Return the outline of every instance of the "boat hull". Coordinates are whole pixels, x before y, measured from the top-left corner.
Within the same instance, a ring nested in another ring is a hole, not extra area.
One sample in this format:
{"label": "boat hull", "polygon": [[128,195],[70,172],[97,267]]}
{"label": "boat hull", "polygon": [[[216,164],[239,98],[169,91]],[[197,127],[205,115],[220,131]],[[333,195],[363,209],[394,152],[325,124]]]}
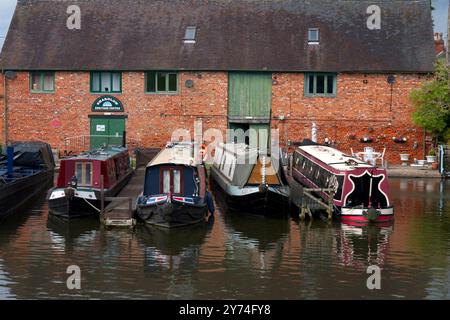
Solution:
{"label": "boat hull", "polygon": [[202,205],[190,205],[182,203],[166,202],[158,204],[139,204],[137,207],[137,214],[138,218],[147,224],[164,228],[177,228],[204,222],[208,212],[206,202]]}
{"label": "boat hull", "polygon": [[393,207],[378,209],[374,209],[378,212],[374,216],[370,217],[367,213],[369,209],[367,208],[347,208],[343,207],[345,208],[341,208],[340,217],[343,222],[368,223],[380,223],[389,222],[394,220],[394,209]]}
{"label": "boat hull", "polygon": [[[66,196],[56,199],[48,200],[49,210],[52,215],[69,219],[70,218],[80,218],[94,215],[99,214],[98,210],[94,209],[94,207],[100,210],[101,205],[100,200],[88,200],[84,198],[80,197],[75,197],[69,200]],[[107,204],[105,201],[105,207]]]}
{"label": "boat hull", "polygon": [[[47,199],[49,207],[49,213],[61,217],[70,219],[71,218],[80,218],[95,215],[99,215],[101,207],[101,193],[97,190],[74,190],[74,195],[70,197],[67,197],[63,188],[54,188],[48,191]],[[117,195],[129,181],[131,179],[133,172],[129,172],[122,180],[111,189],[105,190],[104,195],[106,197],[113,197]],[[109,202],[105,201],[104,206],[109,205]]]}
{"label": "boat hull", "polygon": [[220,188],[219,192],[224,192],[224,199],[229,210],[237,212],[270,216],[280,216],[288,214],[289,204],[289,197],[288,188],[284,186],[280,187],[274,187],[270,186],[262,192],[258,186],[246,186],[242,188],[225,184],[223,185],[215,179],[213,174],[214,185],[218,188]]}
{"label": "boat hull", "polygon": [[13,214],[29,204],[31,200],[35,198],[39,194],[43,193],[52,186],[54,174],[53,170],[45,170],[19,180],[0,188],[0,219],[1,219]]}

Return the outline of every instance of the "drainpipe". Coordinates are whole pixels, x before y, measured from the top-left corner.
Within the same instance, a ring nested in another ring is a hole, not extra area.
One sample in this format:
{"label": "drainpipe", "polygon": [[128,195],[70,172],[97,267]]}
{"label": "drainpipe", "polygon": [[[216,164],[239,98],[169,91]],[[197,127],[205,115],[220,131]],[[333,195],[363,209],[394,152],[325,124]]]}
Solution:
{"label": "drainpipe", "polygon": [[5,148],[7,147],[8,143],[8,117],[7,96],[7,82],[6,73],[2,69],[4,84],[4,91],[3,89],[4,97],[4,144]]}

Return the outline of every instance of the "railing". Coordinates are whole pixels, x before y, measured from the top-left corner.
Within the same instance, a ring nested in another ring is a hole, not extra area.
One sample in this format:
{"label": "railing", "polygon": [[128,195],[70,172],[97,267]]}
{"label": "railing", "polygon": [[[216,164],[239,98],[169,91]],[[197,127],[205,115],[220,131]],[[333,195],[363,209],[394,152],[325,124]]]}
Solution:
{"label": "railing", "polygon": [[[122,146],[122,142],[123,136],[97,135],[79,135],[81,136],[67,137],[64,140],[64,150],[61,151],[61,155],[62,157],[79,154],[79,153],[87,151],[91,149],[91,143],[92,139],[103,139],[109,142],[103,144],[104,147],[113,146]],[[132,138],[126,136],[126,146],[130,149],[138,148],[141,147],[140,139]]]}

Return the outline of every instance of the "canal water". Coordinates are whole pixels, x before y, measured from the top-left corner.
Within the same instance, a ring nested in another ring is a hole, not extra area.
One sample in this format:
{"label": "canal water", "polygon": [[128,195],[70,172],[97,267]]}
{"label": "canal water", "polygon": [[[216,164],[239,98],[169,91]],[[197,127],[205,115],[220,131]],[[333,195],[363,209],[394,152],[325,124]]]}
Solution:
{"label": "canal water", "polygon": [[[87,299],[309,299],[450,299],[450,182],[416,179],[390,179],[391,196],[396,208],[396,222],[386,225],[354,226],[337,222],[317,220],[313,222],[300,222],[293,219],[270,219],[226,212],[219,201],[215,218],[201,226],[167,232],[138,225],[134,233],[126,230],[104,230],[95,218],[66,222],[49,216],[46,202],[42,199],[35,207],[0,223],[0,299]],[[69,276],[66,272],[69,265],[78,265],[81,271],[81,290],[68,290],[66,283]],[[381,290],[367,289],[367,268],[372,265],[381,267]]]}

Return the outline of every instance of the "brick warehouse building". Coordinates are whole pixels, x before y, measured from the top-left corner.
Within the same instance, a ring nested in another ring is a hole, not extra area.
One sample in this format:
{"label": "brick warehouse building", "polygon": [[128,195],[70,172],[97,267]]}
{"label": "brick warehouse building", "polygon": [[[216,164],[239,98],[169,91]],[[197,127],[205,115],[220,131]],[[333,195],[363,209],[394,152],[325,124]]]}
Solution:
{"label": "brick warehouse building", "polygon": [[[126,129],[127,137],[146,147],[161,147],[170,139],[173,129],[184,128],[193,131],[194,121],[201,119],[204,129],[217,128],[224,132],[228,128],[276,128],[280,130],[281,144],[311,138],[312,126],[316,125],[318,142],[323,142],[327,138],[343,151],[360,150],[369,145],[378,150],[386,146],[388,162],[399,163],[399,153],[410,153],[412,158],[424,159],[426,139],[423,130],[413,126],[411,119],[413,107],[409,99],[410,92],[421,85],[433,70],[435,56],[430,5],[428,0],[407,1],[293,0],[193,0],[169,1],[117,0],[53,1],[19,0],[0,58],[1,71],[15,71],[0,80],[3,98],[0,107],[2,141],[38,139],[50,142],[55,149],[64,150],[72,147],[66,143],[88,134],[97,136],[91,143],[101,143],[101,135],[109,136]],[[80,7],[80,29],[67,27],[69,4]],[[365,138],[373,138],[373,143],[360,142]]]}

